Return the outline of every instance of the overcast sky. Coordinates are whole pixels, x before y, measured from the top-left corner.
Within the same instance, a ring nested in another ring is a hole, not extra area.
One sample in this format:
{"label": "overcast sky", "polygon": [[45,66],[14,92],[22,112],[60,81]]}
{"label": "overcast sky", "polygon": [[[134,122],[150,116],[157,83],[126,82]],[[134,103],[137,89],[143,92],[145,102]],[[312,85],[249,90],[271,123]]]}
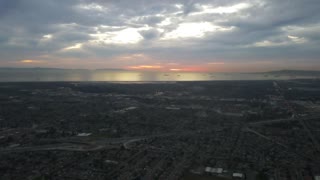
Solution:
{"label": "overcast sky", "polygon": [[236,71],[259,71],[283,69],[307,69],[320,70],[320,0],[314,0],[151,0],[0,0],[0,67],[43,67],[76,68],[115,68],[161,70]]}

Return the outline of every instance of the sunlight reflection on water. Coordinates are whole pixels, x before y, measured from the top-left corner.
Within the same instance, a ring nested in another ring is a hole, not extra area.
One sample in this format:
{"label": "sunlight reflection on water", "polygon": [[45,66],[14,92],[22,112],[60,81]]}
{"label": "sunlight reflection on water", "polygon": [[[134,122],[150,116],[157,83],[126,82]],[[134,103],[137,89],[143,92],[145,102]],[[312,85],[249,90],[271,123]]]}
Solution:
{"label": "sunlight reflection on water", "polygon": [[9,81],[108,81],[112,82],[141,81],[200,81],[223,80],[281,80],[299,78],[311,78],[309,77],[295,77],[282,75],[282,76],[271,75],[267,75],[262,73],[257,74],[251,73],[208,73],[186,72],[148,72],[132,71],[110,70],[44,70],[40,69],[36,70],[30,70],[23,69],[19,70],[0,70],[0,81],[4,82]]}

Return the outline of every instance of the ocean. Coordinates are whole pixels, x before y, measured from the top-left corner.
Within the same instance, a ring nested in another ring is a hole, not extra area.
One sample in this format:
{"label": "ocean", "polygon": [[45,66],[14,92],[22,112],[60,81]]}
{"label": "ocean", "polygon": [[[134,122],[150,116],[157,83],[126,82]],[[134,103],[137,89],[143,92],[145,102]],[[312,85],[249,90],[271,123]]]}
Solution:
{"label": "ocean", "polygon": [[14,68],[12,69],[8,68],[0,69],[0,82],[36,82],[41,81],[45,82],[52,81],[96,81],[119,82],[127,82],[170,81],[204,81],[227,80],[283,80],[303,78],[305,79],[316,78],[318,77],[306,75],[302,76],[271,74],[273,73],[214,73],[192,72],[159,72],[137,71],[115,70],[75,70],[55,69],[51,69],[33,68],[29,69],[21,68],[22,69]]}

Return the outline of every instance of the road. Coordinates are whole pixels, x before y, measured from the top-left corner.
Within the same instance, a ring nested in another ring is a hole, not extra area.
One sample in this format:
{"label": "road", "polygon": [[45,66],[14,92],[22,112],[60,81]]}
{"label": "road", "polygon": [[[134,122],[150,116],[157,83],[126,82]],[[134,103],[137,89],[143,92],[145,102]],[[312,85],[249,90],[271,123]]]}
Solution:
{"label": "road", "polygon": [[37,151],[83,151],[81,152],[90,151],[94,151],[104,149],[110,149],[119,148],[122,146],[127,149],[130,149],[131,144],[136,142],[153,138],[162,137],[184,135],[192,133],[197,133],[193,131],[192,132],[186,131],[185,132],[173,133],[165,133],[153,135],[145,136],[134,137],[116,138],[110,138],[94,140],[95,139],[74,137],[61,139],[55,141],[59,143],[52,144],[42,145],[23,147],[19,147],[9,148],[11,147],[4,148],[0,148],[0,153],[22,152]]}
{"label": "road", "polygon": [[310,120],[315,120],[320,119],[320,116],[312,116],[310,117],[292,118],[276,119],[272,120],[268,120],[256,122],[248,123],[248,125],[253,126],[258,126],[260,125],[271,124],[285,122],[296,121],[300,121],[302,119],[307,121]]}

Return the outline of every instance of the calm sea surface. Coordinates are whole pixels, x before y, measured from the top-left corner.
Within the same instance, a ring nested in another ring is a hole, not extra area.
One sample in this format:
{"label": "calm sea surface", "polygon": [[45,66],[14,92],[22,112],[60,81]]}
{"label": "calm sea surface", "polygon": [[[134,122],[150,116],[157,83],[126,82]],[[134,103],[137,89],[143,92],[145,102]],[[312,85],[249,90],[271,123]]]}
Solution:
{"label": "calm sea surface", "polygon": [[106,81],[115,82],[138,81],[200,81],[223,80],[282,80],[300,78],[316,78],[314,77],[303,76],[281,75],[264,74],[244,73],[205,73],[183,72],[171,72],[167,73],[163,72],[145,72],[133,71],[111,70],[59,70],[29,69],[2,69],[0,72],[0,82],[14,82],[37,81]]}

